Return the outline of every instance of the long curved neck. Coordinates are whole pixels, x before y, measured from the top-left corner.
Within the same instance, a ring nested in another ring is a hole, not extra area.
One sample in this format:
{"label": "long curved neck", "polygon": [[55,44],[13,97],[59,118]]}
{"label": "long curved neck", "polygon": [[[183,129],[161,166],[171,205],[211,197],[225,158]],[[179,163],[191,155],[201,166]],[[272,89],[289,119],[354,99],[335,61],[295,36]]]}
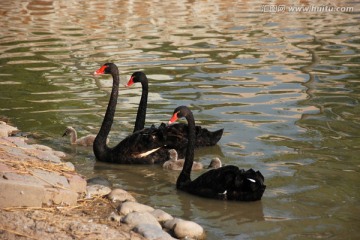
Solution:
{"label": "long curved neck", "polygon": [[141,81],[142,87],[142,94],[139,105],[137,113],[137,115],[134,130],[133,132],[144,129],[146,117],[147,104],[148,94],[148,81],[146,77],[145,76],[143,81]]}
{"label": "long curved neck", "polygon": [[187,183],[191,181],[190,174],[191,176],[191,171],[193,163],[194,157],[195,136],[195,121],[193,116],[191,112],[190,111],[186,117],[188,124],[188,143],[186,152],[184,165],[182,170],[177,180],[177,188],[181,188],[185,186],[186,186]]}
{"label": "long curved neck", "polygon": [[101,127],[94,141],[93,147],[94,153],[97,159],[100,160],[104,160],[107,156],[109,149],[106,144],[107,139],[109,132],[110,132],[114,117],[117,103],[118,96],[119,82],[119,75],[118,71],[115,71],[115,72],[111,74],[113,78],[113,84],[109,102],[107,108]]}
{"label": "long curved neck", "polygon": [[77,133],[75,129],[71,131],[70,135],[70,139],[71,143],[75,144],[74,143],[76,142],[77,138]]}

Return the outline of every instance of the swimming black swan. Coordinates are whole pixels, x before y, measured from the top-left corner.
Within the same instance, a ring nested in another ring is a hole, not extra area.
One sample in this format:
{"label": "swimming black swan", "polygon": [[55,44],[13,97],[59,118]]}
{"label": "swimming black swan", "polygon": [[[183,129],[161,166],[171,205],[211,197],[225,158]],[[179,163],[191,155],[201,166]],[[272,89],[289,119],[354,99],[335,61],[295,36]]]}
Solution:
{"label": "swimming black swan", "polygon": [[106,74],[111,74],[113,79],[113,84],[109,102],[100,130],[95,139],[93,146],[93,150],[97,160],[106,162],[132,164],[146,164],[161,163],[168,160],[169,155],[168,150],[163,147],[165,145],[166,129],[165,127],[154,128],[154,127],[144,129],[134,133],[122,140],[119,144],[112,148],[108,147],[106,143],[106,140],[111,129],[117,103],[119,83],[119,72],[117,66],[113,63],[106,63],[94,73],[95,75]]}
{"label": "swimming black swan", "polygon": [[172,117],[169,122],[169,124],[173,123],[179,118],[185,117],[188,123],[189,139],[186,153],[184,166],[177,180],[176,186],[178,190],[182,190],[201,197],[214,198],[225,200],[248,201],[253,201],[260,200],[265,190],[264,179],[263,175],[258,171],[255,172],[252,168],[246,171],[235,166],[229,165],[216,169],[209,170],[192,181],[190,177],[194,156],[195,130],[195,122],[192,112],[185,106],[180,106],[175,109]]}
{"label": "swimming black swan", "polygon": [[66,136],[70,136],[70,143],[73,145],[90,146],[92,146],[95,139],[96,135],[90,134],[86,136],[79,138],[77,138],[77,132],[73,127],[69,126],[68,126],[65,131],[63,135],[63,137]]}
{"label": "swimming black swan", "polygon": [[[142,86],[142,94],[139,105],[135,124],[134,131],[135,132],[144,128],[145,123],[147,106],[148,90],[148,80],[146,74],[142,72],[134,72],[126,85],[128,87],[135,83],[140,82]],[[179,124],[174,124],[167,127],[167,149],[176,149],[180,157],[184,157],[186,150],[188,134],[188,129],[187,124],[181,123],[177,123]],[[216,144],[221,138],[223,133],[223,129],[212,132],[200,126],[196,126],[195,143],[195,148],[200,147],[208,146],[212,146]]]}

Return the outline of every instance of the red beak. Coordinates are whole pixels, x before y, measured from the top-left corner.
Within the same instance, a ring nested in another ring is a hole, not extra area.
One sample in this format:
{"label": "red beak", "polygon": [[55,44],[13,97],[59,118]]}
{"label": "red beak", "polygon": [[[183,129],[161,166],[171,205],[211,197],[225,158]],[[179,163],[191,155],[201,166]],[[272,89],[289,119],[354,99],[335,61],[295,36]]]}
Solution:
{"label": "red beak", "polygon": [[177,113],[178,115],[177,111],[176,114],[175,112],[170,120],[169,120],[168,124],[171,124],[178,120],[178,118]]}
{"label": "red beak", "polygon": [[130,79],[128,82],[128,83],[124,86],[129,87],[134,84],[134,80],[133,82],[134,77],[132,75]]}
{"label": "red beak", "polygon": [[105,73],[105,70],[107,66],[104,65],[96,71],[95,70],[94,75],[100,75]]}

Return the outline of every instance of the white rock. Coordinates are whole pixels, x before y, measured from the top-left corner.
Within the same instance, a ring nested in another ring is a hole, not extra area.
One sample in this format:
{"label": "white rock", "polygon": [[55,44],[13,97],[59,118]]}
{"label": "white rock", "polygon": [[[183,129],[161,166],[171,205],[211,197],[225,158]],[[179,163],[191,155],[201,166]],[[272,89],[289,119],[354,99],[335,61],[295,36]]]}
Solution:
{"label": "white rock", "polygon": [[157,227],[153,225],[147,224],[140,224],[132,230],[140,234],[146,238],[146,239],[153,240],[171,240],[175,239],[170,235]]}
{"label": "white rock", "polygon": [[169,230],[173,230],[176,224],[182,221],[185,221],[179,218],[173,218],[173,219],[165,221],[163,224],[163,227]]}
{"label": "white rock", "polygon": [[86,187],[86,193],[87,191],[86,197],[89,198],[96,196],[103,196],[108,195],[111,191],[112,190],[108,187],[101,185],[91,185]]}
{"label": "white rock", "polygon": [[65,158],[66,156],[66,154],[64,152],[58,151],[53,150],[52,153],[56,156],[60,158]]}
{"label": "white rock", "polygon": [[204,238],[205,233],[202,227],[196,223],[191,221],[186,221],[184,220],[179,222],[174,226],[174,230],[175,237],[180,238],[182,238],[181,239],[186,237],[188,238],[192,238],[199,239]]}
{"label": "white rock", "polygon": [[148,212],[132,212],[128,214],[122,219],[122,222],[129,224],[131,226],[136,226],[142,224],[149,224],[160,229],[162,229],[161,226],[157,220]]}
{"label": "white rock", "polygon": [[8,131],[5,129],[0,129],[0,137],[8,137]]}
{"label": "white rock", "polygon": [[114,189],[109,193],[108,197],[112,202],[116,202],[118,201],[123,202],[127,201],[136,202],[136,200],[131,194],[126,191],[122,189],[117,188],[115,189]]}
{"label": "white rock", "polygon": [[1,137],[7,137],[13,133],[19,131],[16,127],[13,127],[2,121],[0,121],[0,128],[1,132],[0,130]]}
{"label": "white rock", "polygon": [[73,163],[69,162],[65,162],[64,164],[69,170],[74,171],[75,171],[75,165],[74,167]]}
{"label": "white rock", "polygon": [[154,211],[150,212],[150,213],[158,220],[156,221],[163,222],[173,219],[173,217],[171,215],[160,209],[155,209]]}
{"label": "white rock", "polygon": [[150,212],[154,211],[154,208],[151,207],[140,203],[134,202],[125,202],[123,203],[122,203],[119,210],[120,214],[125,215],[126,215],[132,212]]}
{"label": "white rock", "polygon": [[51,151],[49,152],[53,151],[53,149],[47,146],[38,144],[31,144],[30,146],[36,149],[43,151]]}

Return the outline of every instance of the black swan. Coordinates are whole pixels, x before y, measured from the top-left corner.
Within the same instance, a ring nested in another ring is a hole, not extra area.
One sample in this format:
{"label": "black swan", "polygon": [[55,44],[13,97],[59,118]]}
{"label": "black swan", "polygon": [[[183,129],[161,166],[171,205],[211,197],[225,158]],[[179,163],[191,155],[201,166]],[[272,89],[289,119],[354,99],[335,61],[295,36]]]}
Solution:
{"label": "black swan", "polygon": [[144,129],[136,132],[127,137],[114,147],[112,148],[107,146],[106,141],[112,125],[116,108],[118,95],[119,83],[119,72],[117,66],[113,63],[106,63],[94,73],[95,75],[106,74],[112,74],[113,82],[110,98],[104,118],[100,129],[95,139],[93,146],[93,150],[97,160],[107,162],[125,164],[146,164],[161,163],[167,160],[169,156],[168,149],[164,149],[166,134],[166,126],[161,126],[158,128],[153,127]]}
{"label": "black swan", "polygon": [[265,190],[264,179],[263,175],[258,171],[255,172],[252,168],[248,170],[240,169],[235,166],[229,165],[216,169],[209,170],[192,181],[190,177],[194,156],[195,132],[195,121],[192,112],[185,106],[180,106],[175,109],[172,117],[169,122],[169,124],[173,123],[179,118],[185,117],[188,123],[189,139],[186,153],[184,166],[177,180],[176,187],[181,190],[203,197],[220,199],[225,200],[248,201],[253,201],[260,200]]}
{"label": "black swan", "polygon": [[[135,83],[141,82],[142,88],[142,93],[138,109],[137,114],[134,130],[135,132],[144,128],[146,116],[148,93],[148,80],[146,74],[142,72],[134,72],[131,77],[126,86],[129,87]],[[167,149],[176,149],[180,157],[184,157],[186,151],[187,141],[187,136],[188,130],[187,124],[181,123],[177,123],[179,124],[174,124],[167,127]],[[208,146],[212,146],[216,144],[221,138],[223,133],[223,129],[212,132],[200,126],[196,126],[195,143],[195,148],[200,147]]]}
{"label": "black swan", "polygon": [[70,143],[73,145],[90,146],[92,146],[95,139],[96,135],[90,134],[80,138],[77,138],[77,132],[73,127],[69,126],[68,126],[65,131],[63,135],[63,137],[66,136],[70,136]]}
{"label": "black swan", "polygon": [[[174,149],[170,149],[169,152],[170,156],[170,160],[167,161],[163,163],[163,168],[168,170],[172,170],[181,171],[183,168],[183,164],[184,166],[185,159],[180,159],[179,160],[177,151]],[[196,171],[205,169],[209,169],[214,168],[214,169],[219,168],[223,165],[222,164],[221,160],[217,157],[216,157],[211,160],[210,164],[206,167],[201,163],[199,162],[193,162],[192,168],[193,172],[194,170]]]}

